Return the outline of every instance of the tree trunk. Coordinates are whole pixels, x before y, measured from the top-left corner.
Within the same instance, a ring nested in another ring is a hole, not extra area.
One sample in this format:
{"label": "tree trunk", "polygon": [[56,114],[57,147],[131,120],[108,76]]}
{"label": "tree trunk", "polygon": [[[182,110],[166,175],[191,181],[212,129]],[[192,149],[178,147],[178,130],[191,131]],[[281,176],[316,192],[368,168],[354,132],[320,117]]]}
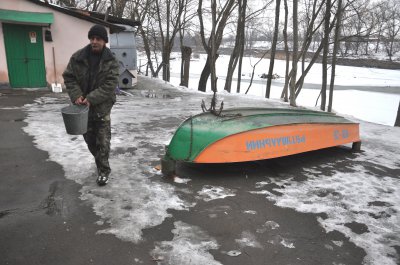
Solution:
{"label": "tree trunk", "polygon": [[[142,27],[140,27],[140,34],[141,34],[147,59],[147,64],[148,68],[150,68],[151,73],[152,77],[156,77],[157,75],[154,69],[153,64],[151,58],[151,51],[149,41],[146,33]],[[147,70],[145,71],[147,72]],[[145,74],[147,75],[147,73]]]}
{"label": "tree trunk", "polygon": [[[207,59],[204,67],[201,73],[198,86],[198,91],[200,91],[205,92],[206,90],[207,82],[209,77],[210,77],[211,72],[210,59],[208,55],[207,58]],[[217,54],[216,56],[216,60],[218,58],[219,54]]]}
{"label": "tree trunk", "polygon": [[199,91],[206,91],[207,80],[211,74],[211,84],[213,91],[216,89],[216,82],[215,63],[218,57],[218,50],[222,40],[223,36],[224,29],[226,25],[231,13],[235,6],[237,0],[228,0],[224,5],[223,9],[218,11],[218,24],[216,19],[217,15],[216,1],[214,0],[211,1],[212,28],[210,36],[207,42],[206,40],[203,19],[203,9],[202,7],[203,1],[199,0],[197,13],[199,18],[200,25],[200,33],[202,44],[208,55],[207,60],[200,77],[198,88]]}
{"label": "tree trunk", "polygon": [[183,18],[178,20],[178,29],[180,45],[181,53],[181,58],[180,85],[183,86],[188,87],[189,82],[189,78],[190,62],[192,51],[191,47],[185,46],[184,43],[185,31],[185,27],[187,22],[187,18],[188,12],[187,10],[188,0],[179,0],[179,9],[182,9],[182,14]]}
{"label": "tree trunk", "polygon": [[[313,56],[307,67],[300,78],[299,77],[299,81],[296,84],[296,97],[298,96],[302,88],[303,83],[306,76],[320,55],[321,52],[324,46],[324,39],[322,39],[322,40],[319,45],[319,46]],[[335,18],[330,25],[329,30],[330,31],[332,30],[335,24],[336,18]]]}
{"label": "tree trunk", "polygon": [[[244,39],[241,44],[240,51],[239,61],[238,68],[237,86],[237,90],[235,91],[238,93],[240,93],[241,85],[242,66],[244,51]],[[244,37],[244,34],[243,35]]]}
{"label": "tree trunk", "polygon": [[186,46],[182,46],[181,48],[182,54],[182,61],[183,68],[182,70],[181,81],[180,85],[183,86],[188,87],[189,79],[189,75],[190,61],[192,50],[191,48]]}
{"label": "tree trunk", "polygon": [[292,64],[292,75],[290,75],[290,105],[292,106],[296,106],[295,88],[297,75],[297,62],[298,42],[298,1],[293,1],[293,43]]}
{"label": "tree trunk", "polygon": [[322,41],[319,46],[313,57],[309,63],[307,67],[300,78],[296,84],[296,97],[298,96],[302,88],[303,83],[306,76],[310,70],[311,68],[318,58],[323,47],[323,41]]}
{"label": "tree trunk", "polygon": [[[316,22],[323,7],[326,0],[320,2],[314,1],[312,5],[311,19],[307,23],[307,28],[304,39],[302,47],[299,53],[298,48],[298,40],[294,42],[294,48],[293,46],[294,53],[292,56],[292,65],[296,66],[295,68],[292,68],[288,75],[289,83],[291,86],[295,82],[295,87],[296,97],[297,97],[302,85],[304,80],[304,78],[307,73],[307,69],[311,67],[310,64],[305,71],[304,68],[304,62],[306,58],[308,49],[311,44],[316,33],[323,23],[323,19],[321,22]],[[297,65],[301,58],[302,60],[302,74],[300,80],[296,83],[297,72]],[[293,39],[298,39],[298,35],[297,33],[293,35]],[[294,20],[298,21],[297,14],[296,17],[294,15]],[[295,80],[291,80],[293,75],[295,75]],[[298,9],[296,1],[296,6],[293,7],[297,10]],[[287,8],[287,3],[286,3],[285,9]],[[285,95],[283,91],[282,96]],[[316,53],[316,54],[318,58],[318,53]],[[298,88],[300,84],[300,89]],[[285,14],[287,11],[285,10]],[[285,27],[287,28],[287,24]]]}
{"label": "tree trunk", "polygon": [[205,92],[206,90],[207,82],[211,72],[210,63],[210,59],[208,55],[207,58],[207,59],[203,69],[200,76],[198,87],[198,91],[200,91]]}
{"label": "tree trunk", "polygon": [[285,82],[283,90],[281,96],[282,99],[283,97],[284,102],[288,102],[288,95],[289,75],[289,62],[290,58],[289,54],[288,41],[287,29],[288,23],[288,9],[287,0],[284,0],[284,4],[285,16],[283,33],[284,39],[284,47],[286,58],[285,80]]}
{"label": "tree trunk", "polygon": [[282,0],[276,0],[275,19],[275,25],[271,50],[270,62],[269,69],[267,77],[267,82],[265,98],[269,98],[270,96],[270,92],[272,80],[273,71],[274,67],[274,60],[275,58],[277,41],[279,29],[280,6],[281,1]]}
{"label": "tree trunk", "polygon": [[397,110],[397,115],[394,126],[399,127],[400,127],[400,102],[399,100],[398,112]]}
{"label": "tree trunk", "polygon": [[230,61],[229,61],[224,90],[228,91],[229,93],[231,92],[231,88],[233,76],[233,74],[236,68],[241,52],[240,53],[242,45],[242,44],[244,40],[244,36],[242,33],[244,30],[244,22],[245,18],[243,15],[243,9],[247,8],[243,5],[243,4],[242,0],[238,0],[238,11],[239,15],[237,25],[235,44],[234,48],[230,57]]}
{"label": "tree trunk", "polygon": [[216,17],[217,13],[216,0],[211,0],[212,19],[211,23],[212,25],[210,39],[210,64],[211,86],[211,90],[214,92],[214,96],[217,91],[217,80],[215,62],[216,64],[216,48],[217,50],[216,43],[216,24],[217,22]]}
{"label": "tree trunk", "polygon": [[[163,30],[161,21],[160,14],[159,15],[159,27],[161,32],[162,48],[163,48],[162,53],[162,62],[163,80],[166,81],[170,81],[170,69],[169,65],[170,53],[171,48],[169,44],[170,32],[170,0],[168,0],[164,3],[166,3],[166,28],[165,32],[166,34],[165,38],[162,32]],[[157,7],[159,13],[160,13],[160,9]],[[158,3],[158,1],[155,2]]]}
{"label": "tree trunk", "polygon": [[326,6],[324,22],[325,23],[324,30],[324,46],[322,62],[322,78],[321,99],[321,105],[320,109],[325,111],[326,105],[326,100],[327,78],[328,57],[329,49],[329,34],[330,16],[331,0],[327,0],[326,2]]}
{"label": "tree trunk", "polygon": [[247,0],[243,0],[243,4],[241,10],[241,16],[240,35],[241,35],[239,47],[239,57],[238,68],[237,87],[236,92],[239,93],[240,93],[241,85],[242,65],[244,52],[245,38],[246,14],[247,4]]}
{"label": "tree trunk", "polygon": [[378,53],[379,47],[380,45],[380,41],[382,36],[381,31],[382,33],[382,26],[379,26],[378,32],[377,35],[377,41],[375,49],[375,53]]}
{"label": "tree trunk", "polygon": [[166,51],[170,50],[169,49],[168,47],[165,47],[163,52],[162,53],[162,62],[163,80],[166,81],[170,82],[170,64],[169,66],[170,58],[170,53]]}
{"label": "tree trunk", "polygon": [[228,68],[226,76],[226,82],[225,80],[224,90],[225,90],[230,93],[231,92],[231,88],[234,70],[235,70],[238,61],[239,51],[239,42],[238,38],[240,38],[239,34],[238,33],[236,38],[235,45],[235,46],[230,57],[229,63],[228,64]]}
{"label": "tree trunk", "polygon": [[332,112],[333,99],[333,95],[335,76],[336,64],[337,58],[337,54],[339,47],[340,44],[339,39],[341,25],[342,5],[342,0],[338,0],[338,5],[336,17],[337,17],[336,22],[335,35],[333,51],[332,63],[331,74],[331,79],[330,84],[329,95],[328,112]]}

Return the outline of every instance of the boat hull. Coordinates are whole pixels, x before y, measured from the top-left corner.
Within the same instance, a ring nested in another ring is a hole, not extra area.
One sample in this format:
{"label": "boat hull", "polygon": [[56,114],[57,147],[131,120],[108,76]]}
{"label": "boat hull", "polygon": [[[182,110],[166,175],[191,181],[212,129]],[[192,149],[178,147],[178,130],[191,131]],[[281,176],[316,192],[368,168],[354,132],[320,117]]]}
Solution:
{"label": "boat hull", "polygon": [[358,124],[296,124],[292,125],[276,126],[265,128],[257,129],[236,134],[226,137],[213,143],[206,148],[195,158],[193,162],[198,163],[224,163],[241,162],[259,160],[274,158],[306,152],[360,141]]}
{"label": "boat hull", "polygon": [[286,108],[237,108],[224,110],[220,116],[216,116],[208,112],[202,113],[189,118],[179,126],[166,149],[166,153],[162,160],[166,168],[173,170],[177,161],[196,163],[227,163],[242,162],[275,158],[346,144],[353,143],[353,149],[359,149],[361,144],[359,133],[359,124],[332,113],[322,112],[303,109]]}

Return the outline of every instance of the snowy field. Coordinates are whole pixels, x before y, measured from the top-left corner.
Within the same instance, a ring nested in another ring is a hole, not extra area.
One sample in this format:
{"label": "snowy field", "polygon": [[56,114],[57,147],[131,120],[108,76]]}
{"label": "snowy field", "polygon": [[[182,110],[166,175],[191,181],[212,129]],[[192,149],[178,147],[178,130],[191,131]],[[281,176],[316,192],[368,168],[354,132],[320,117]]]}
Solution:
{"label": "snowy field", "polygon": [[[357,153],[349,165],[344,168],[338,167],[336,163],[348,162],[341,160],[328,164],[299,168],[306,180],[298,181],[295,175],[265,176],[248,190],[233,189],[227,185],[211,185],[207,183],[199,190],[192,190],[189,185],[194,180],[180,176],[173,181],[165,181],[154,167],[180,122],[189,116],[199,112],[201,99],[210,98],[210,92],[200,93],[192,89],[177,88],[158,80],[149,80],[143,77],[144,88],[134,91],[132,96],[119,96],[112,113],[112,148],[110,162],[113,170],[109,185],[102,188],[96,186],[94,161],[81,137],[70,136],[66,134],[59,110],[68,103],[67,95],[60,94],[40,98],[34,103],[23,107],[27,114],[25,132],[32,136],[37,147],[49,153],[49,159],[62,165],[67,178],[81,184],[81,199],[89,203],[99,217],[98,225],[108,224],[106,229],[99,229],[99,233],[108,233],[137,244],[144,240],[143,230],[159,226],[176,211],[186,212],[200,204],[226,200],[245,193],[273,203],[278,207],[293,209],[298,212],[315,214],[319,224],[326,232],[339,231],[351,242],[365,251],[364,264],[388,265],[399,264],[400,232],[400,179],[398,174],[400,166],[400,129],[380,124],[393,124],[400,94],[374,93],[351,90],[335,91],[335,110],[360,122],[363,153]],[[152,250],[148,250],[149,256],[162,258],[159,264],[202,265],[221,264],[210,252],[233,257],[243,254],[249,248],[263,250],[275,245],[292,252],[301,247],[296,240],[289,240],[282,235],[278,240],[260,241],[259,237],[270,230],[280,231],[280,223],[269,219],[255,231],[233,231],[235,238],[232,242],[237,247],[228,251],[222,249],[223,243],[197,225],[174,219],[174,227],[171,231],[172,239],[157,242]],[[337,84],[350,84],[378,86],[399,86],[400,75],[396,71],[339,67]],[[277,98],[270,100],[260,99],[261,89],[253,85],[250,95],[231,95],[221,92],[219,97],[227,107],[240,106],[282,106]],[[324,248],[346,252],[343,241],[333,241]],[[297,101],[307,107],[306,102],[315,102],[314,89],[303,91],[303,97],[310,93],[311,98]],[[260,214],[250,207],[241,209],[243,217]],[[349,227],[351,223],[362,224],[364,231],[360,234]],[[219,213],[209,211],[209,223],[215,222]],[[273,86],[273,95],[280,94],[280,88],[278,80]],[[147,264],[145,260],[135,259],[135,264]],[[230,215],[231,208],[223,209],[224,215]],[[355,99],[366,104],[355,104]],[[192,79],[191,86],[198,85]],[[186,258],[190,252],[190,261]]]}
{"label": "snowy field", "polygon": [[[390,70],[371,68],[354,67],[337,65],[336,74],[335,85],[342,88],[334,91],[333,110],[338,113],[353,116],[359,119],[370,122],[388,125],[393,125],[395,120],[400,99],[400,70]],[[321,84],[322,71],[321,64],[314,64],[306,78],[304,87],[297,100],[297,105],[315,108],[316,102],[321,88],[316,85]],[[263,97],[265,96],[266,79],[261,79],[260,76],[264,73],[268,73],[269,63],[269,59],[263,59],[256,67],[253,82],[248,94]],[[272,83],[270,99],[279,100],[284,83],[285,67],[285,61],[279,60],[275,60],[274,73],[283,78],[276,79]],[[202,53],[199,59],[191,60],[189,88],[197,90],[198,81],[206,60],[206,56]],[[258,58],[245,57],[243,62],[241,95],[245,93],[248,87],[253,67],[258,60]],[[221,55],[217,61],[218,90],[223,91],[226,74],[226,66],[229,62],[229,56],[225,55]],[[180,71],[180,58],[178,53],[171,56],[176,59],[171,61],[171,83],[174,85],[179,85],[180,81],[179,75]],[[233,80],[231,91],[236,93],[236,88],[237,84]],[[360,88],[367,89],[372,87],[371,91],[360,90]],[[390,93],[383,93],[390,88]],[[142,56],[142,62],[146,61]],[[310,84],[314,88],[310,90]],[[327,79],[330,80],[330,74]],[[208,90],[211,89],[209,84]]]}

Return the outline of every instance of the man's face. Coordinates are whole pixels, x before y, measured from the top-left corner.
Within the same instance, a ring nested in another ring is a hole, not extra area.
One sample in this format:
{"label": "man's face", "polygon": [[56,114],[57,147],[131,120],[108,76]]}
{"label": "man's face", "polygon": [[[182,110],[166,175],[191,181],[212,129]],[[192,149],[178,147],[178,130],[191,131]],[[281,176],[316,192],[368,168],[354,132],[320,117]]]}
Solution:
{"label": "man's face", "polygon": [[100,53],[103,49],[105,46],[106,42],[101,38],[97,36],[92,36],[90,39],[90,44],[93,52],[98,53]]}

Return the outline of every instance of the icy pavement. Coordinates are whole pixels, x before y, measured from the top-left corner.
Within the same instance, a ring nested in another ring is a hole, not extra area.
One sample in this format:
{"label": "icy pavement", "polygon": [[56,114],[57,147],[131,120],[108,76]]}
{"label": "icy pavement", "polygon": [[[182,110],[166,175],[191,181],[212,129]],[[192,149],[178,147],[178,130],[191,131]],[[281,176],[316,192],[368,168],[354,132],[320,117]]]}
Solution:
{"label": "icy pavement", "polygon": [[[364,264],[398,264],[400,247],[400,129],[361,122],[362,153],[349,155],[338,150],[338,157],[319,156],[315,161],[306,156],[295,157],[306,162],[293,165],[275,166],[281,163],[292,163],[291,158],[272,161],[273,170],[263,168],[264,162],[252,164],[221,172],[220,176],[210,173],[212,169],[199,169],[207,174],[202,177],[186,175],[166,180],[155,168],[176,127],[186,118],[199,112],[201,100],[207,98],[208,103],[211,95],[173,87],[161,81],[142,78],[140,88],[131,92],[132,96],[120,96],[112,112],[112,148],[110,162],[113,169],[110,182],[106,187],[96,187],[94,162],[82,138],[66,134],[60,111],[69,102],[66,94],[50,95],[24,107],[28,115],[25,132],[32,136],[37,147],[49,153],[49,159],[63,166],[66,177],[82,185],[81,198],[89,203],[99,217],[98,225],[107,225],[97,232],[113,234],[119,238],[139,244],[147,239],[142,235],[144,230],[162,226],[167,219],[174,220],[168,239],[153,243],[155,248],[146,250],[156,263],[173,265],[180,264],[237,264],[232,259],[239,261],[253,252],[255,256],[270,255],[293,255],[289,263],[312,264],[302,252],[301,236],[296,236],[287,231],[296,231],[296,227],[287,227],[282,218],[267,210],[292,209],[299,213],[310,213],[327,234],[328,238],[317,237],[322,243],[321,249],[332,264],[351,263],[351,254],[339,256],[333,254],[346,252],[345,247],[361,248],[365,251]],[[249,96],[229,95],[221,92],[220,100],[224,100],[226,107],[252,106],[287,107],[278,101],[264,100]],[[265,264],[268,258],[252,260],[253,264]],[[332,239],[335,231],[341,232],[339,239]],[[235,171],[236,177],[229,178],[229,171]],[[222,235],[222,231],[229,231],[230,235]],[[188,172],[197,170],[190,167]],[[205,219],[196,220],[198,216]],[[275,254],[268,252],[274,250]]]}

